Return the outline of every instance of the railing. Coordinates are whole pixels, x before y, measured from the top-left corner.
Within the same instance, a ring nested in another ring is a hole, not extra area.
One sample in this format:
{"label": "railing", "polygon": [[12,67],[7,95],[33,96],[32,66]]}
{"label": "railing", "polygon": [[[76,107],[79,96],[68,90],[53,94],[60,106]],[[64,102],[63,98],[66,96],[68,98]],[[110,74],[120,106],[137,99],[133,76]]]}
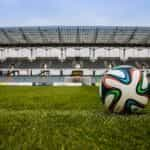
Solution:
{"label": "railing", "polygon": [[24,76],[12,77],[8,77],[4,76],[2,77],[1,75],[0,79],[0,83],[32,83],[36,85],[36,84],[43,85],[53,85],[55,83],[82,83],[84,85],[94,85],[99,83],[101,76],[96,76],[94,77],[90,76],[78,77],[78,78],[67,76],[51,76],[47,77],[33,76]]}
{"label": "railing", "polygon": [[71,76],[73,70],[82,70],[83,72],[83,76],[98,76],[103,75],[103,74],[106,70],[105,68],[101,69],[84,69],[86,68],[80,69],[69,68],[67,69],[22,69],[16,68],[12,70],[8,69],[4,68],[6,69],[0,69],[1,76],[7,76],[8,72],[14,72],[14,75],[11,76],[43,76],[41,75],[46,76]]}

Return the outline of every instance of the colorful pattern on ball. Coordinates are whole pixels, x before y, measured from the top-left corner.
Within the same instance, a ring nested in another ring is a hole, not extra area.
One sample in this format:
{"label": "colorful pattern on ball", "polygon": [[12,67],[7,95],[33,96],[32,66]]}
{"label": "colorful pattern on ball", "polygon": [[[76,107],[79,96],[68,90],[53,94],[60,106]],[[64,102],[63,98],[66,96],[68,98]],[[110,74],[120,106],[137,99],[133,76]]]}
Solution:
{"label": "colorful pattern on ball", "polygon": [[148,84],[148,80],[145,73],[131,66],[118,66],[106,72],[102,80],[101,87],[101,91],[102,101],[103,103],[110,112],[121,113],[131,113],[138,112],[143,109],[148,102],[148,95],[149,91]]}

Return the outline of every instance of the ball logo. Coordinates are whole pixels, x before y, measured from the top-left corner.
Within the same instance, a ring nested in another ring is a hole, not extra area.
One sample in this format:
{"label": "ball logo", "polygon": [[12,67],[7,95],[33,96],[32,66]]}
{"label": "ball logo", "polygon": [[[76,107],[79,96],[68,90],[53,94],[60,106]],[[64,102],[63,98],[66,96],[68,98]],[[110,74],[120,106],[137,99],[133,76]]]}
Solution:
{"label": "ball logo", "polygon": [[101,93],[103,102],[105,106],[110,112],[123,113],[129,113],[136,112],[140,110],[145,107],[145,106],[148,102],[148,81],[145,74],[143,73],[139,70],[135,68],[128,66],[119,66],[121,67],[114,68],[106,73],[103,78],[102,81]]}

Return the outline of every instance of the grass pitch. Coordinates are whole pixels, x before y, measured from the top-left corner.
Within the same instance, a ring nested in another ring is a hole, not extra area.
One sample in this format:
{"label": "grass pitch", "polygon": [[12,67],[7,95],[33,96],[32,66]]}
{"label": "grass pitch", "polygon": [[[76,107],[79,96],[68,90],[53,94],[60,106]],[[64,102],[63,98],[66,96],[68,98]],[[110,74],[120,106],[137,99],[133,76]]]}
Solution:
{"label": "grass pitch", "polygon": [[98,89],[95,87],[0,87],[0,149],[8,149],[21,150],[19,149],[30,150],[44,150],[48,149],[53,150],[82,150],[102,150],[100,149],[109,150],[124,150],[122,149],[129,150],[131,149],[136,150],[150,150],[150,105],[145,109],[141,115],[134,115],[126,116],[110,114],[104,110],[98,95]]}

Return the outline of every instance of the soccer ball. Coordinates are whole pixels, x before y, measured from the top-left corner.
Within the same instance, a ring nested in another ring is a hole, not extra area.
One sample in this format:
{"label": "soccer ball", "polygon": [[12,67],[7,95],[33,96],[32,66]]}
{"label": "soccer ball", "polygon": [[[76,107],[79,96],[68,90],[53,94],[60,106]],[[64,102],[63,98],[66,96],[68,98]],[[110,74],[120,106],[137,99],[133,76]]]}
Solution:
{"label": "soccer ball", "polygon": [[131,66],[117,66],[119,67],[115,67],[105,73],[103,78],[102,79],[100,88],[99,92],[102,99],[102,101],[105,106],[110,112],[119,113],[136,113],[141,111],[148,103],[148,92],[149,94],[148,80],[145,73]]}

